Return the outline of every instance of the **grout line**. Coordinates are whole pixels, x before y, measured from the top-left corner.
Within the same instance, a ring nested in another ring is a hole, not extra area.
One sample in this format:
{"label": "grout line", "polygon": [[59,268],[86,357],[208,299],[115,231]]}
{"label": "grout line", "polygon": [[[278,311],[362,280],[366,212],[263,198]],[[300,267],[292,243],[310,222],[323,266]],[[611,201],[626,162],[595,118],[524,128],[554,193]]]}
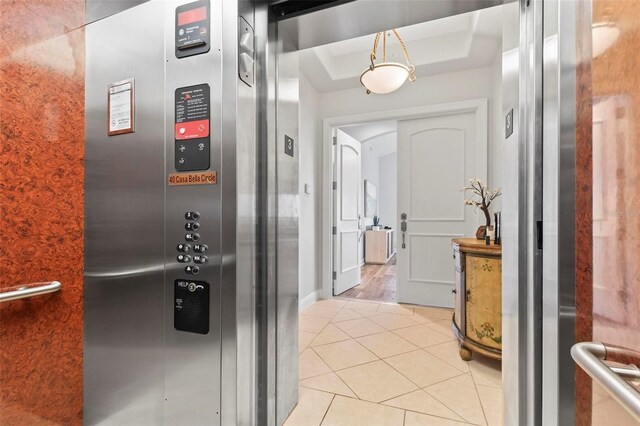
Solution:
{"label": "grout line", "polygon": [[478,391],[477,386],[472,375],[471,379],[480,405],[485,421],[485,425],[489,425],[488,419],[486,413],[484,406],[484,405]]}
{"label": "grout line", "polygon": [[333,394],[333,396],[330,403],[327,407],[319,424],[319,426],[321,426],[324,421],[327,414],[334,400],[335,400],[336,394]]}
{"label": "grout line", "polygon": [[[408,409],[404,409],[406,413],[407,412],[411,412],[419,414],[425,415],[442,419],[459,422],[467,424],[472,424],[466,420],[449,408],[445,406],[448,409],[455,415],[459,418],[458,419],[454,419],[433,414],[429,413],[426,413],[414,410]],[[432,397],[429,393],[428,395]],[[389,406],[392,407],[394,406]],[[396,408],[398,407],[393,407]]]}
{"label": "grout line", "polygon": [[[430,385],[422,389],[424,390],[431,396],[443,405],[460,417],[467,423],[476,425],[478,424],[474,423],[473,423],[468,420],[464,416],[448,405],[444,402],[440,400],[437,396],[432,394],[427,391],[427,388],[437,384],[436,382],[432,385]],[[484,409],[483,411],[483,416],[485,420],[485,425],[489,425],[486,422],[486,417],[484,414]],[[481,408],[483,407],[478,394],[478,401],[480,404]],[[451,378],[451,379],[455,378],[462,376],[463,375],[460,375],[456,376]],[[475,390],[477,395],[477,389],[475,389],[475,384],[474,385],[474,390]],[[443,382],[438,382],[438,383],[442,383]],[[473,380],[472,378],[472,382],[473,384]],[[468,373],[463,373],[466,374]]]}

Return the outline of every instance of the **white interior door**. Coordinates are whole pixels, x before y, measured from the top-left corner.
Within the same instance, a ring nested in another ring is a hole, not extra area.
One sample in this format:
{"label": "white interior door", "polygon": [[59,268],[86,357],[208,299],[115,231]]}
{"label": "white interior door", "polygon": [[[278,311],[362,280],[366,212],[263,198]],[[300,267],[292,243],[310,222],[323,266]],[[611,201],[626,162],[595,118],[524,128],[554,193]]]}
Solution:
{"label": "white interior door", "polygon": [[[466,236],[474,236],[479,222],[478,217],[471,208],[464,205],[465,194],[459,190],[472,178],[482,178],[486,183],[486,128],[478,129],[476,111],[464,111],[398,122],[398,231],[397,265],[398,281],[397,295],[400,302],[446,307],[453,307],[454,272],[453,268],[451,239]],[[406,213],[406,232],[402,231],[402,213]],[[485,139],[480,139],[480,131],[485,131]]]}
{"label": "white interior door", "polygon": [[335,227],[334,238],[334,255],[333,268],[335,276],[334,283],[334,295],[337,295],[357,285],[361,282],[359,247],[362,235],[361,227],[360,206],[362,195],[361,186],[361,143],[340,130],[336,130],[336,147],[335,178],[336,182],[334,220]]}

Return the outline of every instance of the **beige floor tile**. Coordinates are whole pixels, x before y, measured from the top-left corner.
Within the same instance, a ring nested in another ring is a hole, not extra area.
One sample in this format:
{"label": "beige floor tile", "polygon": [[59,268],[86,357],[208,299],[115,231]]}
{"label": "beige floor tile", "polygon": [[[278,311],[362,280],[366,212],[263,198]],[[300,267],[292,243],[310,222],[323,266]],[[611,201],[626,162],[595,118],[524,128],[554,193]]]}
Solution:
{"label": "beige floor tile", "polygon": [[356,301],[350,301],[343,307],[350,309],[360,312],[360,311],[365,312],[378,311],[379,303],[364,302]]}
{"label": "beige floor tile", "polygon": [[477,385],[476,387],[488,426],[500,426],[503,424],[502,419],[502,390],[496,387]]}
{"label": "beige floor tile", "polygon": [[395,333],[416,345],[420,347],[427,347],[455,340],[454,339],[453,335],[446,335],[430,328],[426,325],[419,325],[415,326],[394,330]]}
{"label": "beige floor tile", "polygon": [[452,328],[452,323],[450,319],[446,319],[448,320],[441,320],[429,322],[426,325],[431,328],[437,331],[446,335],[449,335],[454,336]]}
{"label": "beige floor tile", "polygon": [[423,390],[421,389],[415,391],[398,397],[384,402],[383,404],[407,410],[413,411],[463,422],[465,421],[452,411]]}
{"label": "beige floor tile", "polygon": [[418,350],[384,359],[394,368],[421,387],[428,386],[463,374],[464,373],[436,357],[422,350]]}
{"label": "beige floor tile", "polygon": [[409,305],[395,304],[380,304],[377,312],[385,313],[400,314],[404,315],[413,316],[414,312],[414,307]]}
{"label": "beige floor tile", "polygon": [[301,354],[307,347],[318,335],[317,333],[312,333],[304,331],[299,331],[299,341],[298,339],[299,347],[299,354]]}
{"label": "beige floor tile", "polygon": [[415,313],[422,316],[430,318],[445,319],[451,320],[452,315],[453,311],[450,309],[445,308],[427,307],[416,307],[414,310]]}
{"label": "beige floor tile", "polygon": [[336,342],[351,339],[351,337],[334,325],[330,323],[317,336],[311,343],[312,347]]}
{"label": "beige floor tile", "polygon": [[334,397],[333,394],[318,391],[313,389],[299,388],[299,400],[297,405],[284,424],[286,426],[319,426],[326,412]]}
{"label": "beige floor tile", "polygon": [[336,394],[357,398],[357,397],[353,392],[342,380],[337,374],[333,372],[299,381],[299,385],[303,387],[310,388]]}
{"label": "beige floor tile", "polygon": [[353,310],[347,308],[343,308],[336,316],[332,318],[331,322],[335,323],[345,321],[362,318],[361,314]]}
{"label": "beige floor tile", "polygon": [[384,358],[416,350],[419,348],[406,340],[391,332],[385,332],[355,339],[380,358]]}
{"label": "beige floor tile", "polygon": [[360,399],[378,403],[418,389],[418,387],[383,361],[377,361],[337,371],[337,374],[356,394]]}
{"label": "beige floor tile", "polygon": [[592,424],[595,426],[627,426],[638,425],[631,415],[627,413],[623,407],[613,399],[607,399],[593,406],[593,417]]}
{"label": "beige floor tile", "polygon": [[337,323],[336,324],[340,329],[348,334],[352,337],[355,338],[387,331],[386,329],[370,320],[366,318],[361,318],[357,319],[351,320]]}
{"label": "beige floor tile", "polygon": [[425,388],[428,393],[453,411],[458,415],[468,422],[478,425],[485,425],[485,418],[474,382],[469,374],[465,374],[442,382],[440,382]]}
{"label": "beige floor tile", "polygon": [[345,341],[319,346],[313,348],[317,353],[334,371],[377,360],[376,356],[355,340],[347,340]]}
{"label": "beige floor tile", "polygon": [[308,316],[313,316],[326,318],[330,319],[337,315],[342,308],[340,307],[323,305],[317,304],[310,306],[300,313],[303,315]]}
{"label": "beige floor tile", "polygon": [[389,330],[393,330],[418,325],[420,324],[405,315],[386,313],[381,313],[379,314],[366,317],[372,321],[381,326]]}
{"label": "beige floor tile", "polygon": [[299,357],[299,380],[331,372],[331,368],[323,361],[313,349],[307,348]]}
{"label": "beige floor tile", "polygon": [[336,395],[322,423],[323,426],[402,426],[404,421],[404,411],[399,409]]}
{"label": "beige floor tile", "polygon": [[418,413],[407,411],[406,414],[404,426],[468,426],[468,423],[455,421],[433,416]]}
{"label": "beige floor tile", "polygon": [[334,298],[329,299],[319,300],[318,301],[314,303],[314,305],[327,306],[329,306],[341,308],[347,303],[347,301]]}
{"label": "beige floor tile", "polygon": [[426,351],[436,356],[442,360],[450,364],[460,370],[464,372],[470,371],[469,362],[462,360],[459,355],[459,349],[457,341],[452,341],[432,346],[425,348]]}
{"label": "beige floor tile", "polygon": [[309,332],[317,333],[321,332],[324,327],[330,322],[330,318],[324,318],[320,317],[303,315],[299,315],[299,330]]}
{"label": "beige floor tile", "polygon": [[502,382],[501,361],[491,359],[474,353],[472,360],[468,364],[470,368],[473,380],[478,385],[492,386],[495,387],[502,388]]}

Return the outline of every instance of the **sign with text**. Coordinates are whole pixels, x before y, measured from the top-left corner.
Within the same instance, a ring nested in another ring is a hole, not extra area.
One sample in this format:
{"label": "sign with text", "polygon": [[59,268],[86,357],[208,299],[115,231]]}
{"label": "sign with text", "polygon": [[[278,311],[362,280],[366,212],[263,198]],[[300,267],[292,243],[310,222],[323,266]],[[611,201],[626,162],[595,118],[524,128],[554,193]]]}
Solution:
{"label": "sign with text", "polygon": [[134,102],[135,83],[133,78],[112,83],[108,85],[108,103],[107,107],[108,133],[109,136],[124,134],[134,132],[135,117]]}
{"label": "sign with text", "polygon": [[213,185],[217,184],[217,174],[215,171],[213,172],[180,173],[170,174],[168,178],[168,185],[171,186],[194,185]]}

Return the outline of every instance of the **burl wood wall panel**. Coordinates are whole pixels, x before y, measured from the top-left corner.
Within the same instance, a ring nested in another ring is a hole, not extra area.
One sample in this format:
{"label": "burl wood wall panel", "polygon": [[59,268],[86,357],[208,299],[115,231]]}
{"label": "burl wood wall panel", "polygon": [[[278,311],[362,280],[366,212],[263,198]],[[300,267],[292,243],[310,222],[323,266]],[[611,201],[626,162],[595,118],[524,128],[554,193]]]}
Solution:
{"label": "burl wood wall panel", "polygon": [[[576,147],[575,228],[575,237],[576,299],[576,341],[593,341],[593,182],[592,111],[591,40],[587,37],[577,37],[576,100]],[[591,424],[592,390],[592,380],[582,368],[576,366],[576,426],[587,426]],[[576,3],[576,12],[578,33],[589,34],[592,26],[590,5],[585,1]]]}
{"label": "burl wood wall panel", "polygon": [[[592,284],[593,318],[593,340],[619,345],[640,351],[640,53],[640,11],[638,1],[624,0],[592,0],[593,23],[611,22],[620,30],[620,36],[610,48],[594,58],[591,65],[593,185],[593,280]],[[620,425],[636,423],[598,387],[594,385],[592,419],[594,425],[613,424]],[[578,287],[576,295],[589,294],[588,283],[583,283],[584,287]],[[594,47],[604,40],[594,31]]]}
{"label": "burl wood wall panel", "polygon": [[0,425],[82,424],[82,321],[84,174],[84,33],[82,27],[85,10],[84,0],[0,0],[0,292],[28,283],[58,280],[64,286],[59,293],[0,304]]}

